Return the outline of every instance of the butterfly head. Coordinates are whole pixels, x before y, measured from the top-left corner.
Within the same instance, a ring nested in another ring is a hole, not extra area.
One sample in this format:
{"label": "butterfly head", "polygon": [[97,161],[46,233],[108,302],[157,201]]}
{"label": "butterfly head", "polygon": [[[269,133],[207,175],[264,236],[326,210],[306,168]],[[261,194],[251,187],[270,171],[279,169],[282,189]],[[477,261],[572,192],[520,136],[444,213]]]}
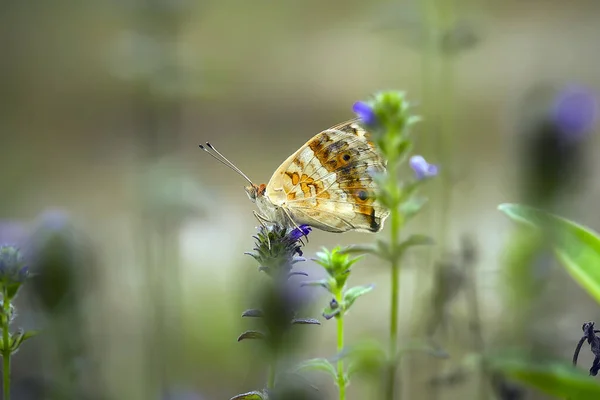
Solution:
{"label": "butterfly head", "polygon": [[266,190],[266,186],[267,185],[263,184],[258,185],[252,184],[248,186],[245,186],[245,190],[247,195],[252,202],[256,202],[257,198],[264,196]]}

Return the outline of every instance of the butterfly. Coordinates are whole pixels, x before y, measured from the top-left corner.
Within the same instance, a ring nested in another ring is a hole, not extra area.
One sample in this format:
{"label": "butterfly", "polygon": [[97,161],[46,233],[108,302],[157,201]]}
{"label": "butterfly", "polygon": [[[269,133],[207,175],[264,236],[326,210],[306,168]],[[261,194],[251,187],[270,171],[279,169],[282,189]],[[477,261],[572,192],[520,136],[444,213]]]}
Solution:
{"label": "butterfly", "polygon": [[338,233],[351,231],[364,232],[377,232],[381,230],[390,211],[377,200],[375,193],[377,187],[373,177],[386,171],[386,163],[370,140],[370,135],[359,123],[356,118],[336,125],[317,134],[283,162],[276,170],[267,184],[256,185],[237,167],[228,160],[209,143],[199,146],[212,156],[238,173],[251,184],[244,189],[251,201],[255,203],[258,209],[255,215],[261,223],[278,224],[289,228],[307,225],[324,231]]}

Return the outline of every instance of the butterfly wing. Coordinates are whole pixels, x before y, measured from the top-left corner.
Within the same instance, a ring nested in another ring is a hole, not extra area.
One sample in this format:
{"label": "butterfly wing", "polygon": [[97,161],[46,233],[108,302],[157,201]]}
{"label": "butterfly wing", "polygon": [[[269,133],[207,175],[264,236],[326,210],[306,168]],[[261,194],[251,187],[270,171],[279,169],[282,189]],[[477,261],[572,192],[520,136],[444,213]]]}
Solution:
{"label": "butterfly wing", "polygon": [[284,209],[297,225],[307,224],[318,229],[331,232],[359,231],[370,232],[380,231],[389,212],[375,197],[376,184],[373,180],[373,174],[385,172],[385,162],[369,140],[368,133],[359,125],[357,120],[351,120],[328,129],[318,134],[287,159],[275,172],[267,186],[266,195],[273,204]]}

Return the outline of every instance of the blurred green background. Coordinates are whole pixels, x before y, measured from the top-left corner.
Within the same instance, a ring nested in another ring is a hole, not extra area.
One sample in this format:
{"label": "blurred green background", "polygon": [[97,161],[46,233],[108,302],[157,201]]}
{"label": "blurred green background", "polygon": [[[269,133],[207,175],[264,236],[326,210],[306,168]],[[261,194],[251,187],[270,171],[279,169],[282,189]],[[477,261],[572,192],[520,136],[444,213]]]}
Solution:
{"label": "blurred green background", "polygon": [[[160,399],[165,388],[195,391],[203,399],[226,399],[238,393],[260,388],[264,381],[262,362],[253,342],[236,343],[237,335],[250,324],[239,316],[251,303],[250,292],[263,278],[248,255],[256,223],[241,178],[200,151],[197,144],[209,140],[256,182],[267,182],[276,167],[317,132],[352,117],[351,104],[381,89],[405,89],[424,121],[415,128],[416,150],[442,166],[443,175],[426,189],[432,204],[407,229],[436,237],[436,248],[414,250],[406,261],[402,281],[401,318],[402,338],[421,337],[431,330],[429,314],[444,313],[449,324],[434,337],[452,356],[445,361],[416,355],[404,362],[403,393],[406,399],[463,399],[476,397],[477,376],[439,388],[429,380],[453,371],[465,354],[482,350],[476,342],[496,343],[498,330],[510,320],[511,311],[502,308],[502,256],[511,225],[496,209],[497,203],[519,201],[519,168],[520,122],[537,108],[531,91],[576,83],[598,90],[600,86],[600,3],[594,0],[534,0],[314,1],[168,0],[76,1],[5,1],[0,12],[0,102],[1,218],[30,224],[47,208],[65,209],[87,243],[95,261],[81,267],[77,320],[66,319],[83,337],[79,383],[90,398]],[[547,286],[535,305],[532,323],[538,341],[568,360],[580,335],[582,322],[600,317],[591,300],[557,268],[542,276]],[[389,272],[371,257],[357,266],[352,284],[376,283],[376,290],[357,303],[348,319],[347,342],[369,337],[387,339]],[[437,309],[433,305],[436,263],[458,253],[464,234],[476,240],[478,259],[471,283],[476,283],[482,332],[470,329],[472,301],[458,287],[456,296]],[[13,378],[21,399],[49,398],[43,389],[32,389],[66,367],[64,360],[48,354],[56,346],[51,335],[27,342],[15,358]],[[596,178],[598,138],[592,136],[586,150],[590,157],[580,187],[562,200],[562,214],[599,228],[596,206],[600,187]],[[332,356],[335,344],[335,323],[323,320],[322,326],[305,328],[309,344],[301,357]],[[310,256],[321,247],[374,241],[372,235],[313,232],[304,253]],[[18,298],[19,323],[29,328],[51,325],[29,299],[31,290]],[[369,383],[352,382],[349,399],[369,398]],[[316,277],[321,271],[310,261],[301,267]],[[336,389],[325,379],[319,386],[333,397]],[[584,353],[580,364],[591,364],[591,354]],[[57,335],[68,343],[70,329]],[[525,336],[518,344],[531,345]],[[534,392],[528,398],[545,398]]]}

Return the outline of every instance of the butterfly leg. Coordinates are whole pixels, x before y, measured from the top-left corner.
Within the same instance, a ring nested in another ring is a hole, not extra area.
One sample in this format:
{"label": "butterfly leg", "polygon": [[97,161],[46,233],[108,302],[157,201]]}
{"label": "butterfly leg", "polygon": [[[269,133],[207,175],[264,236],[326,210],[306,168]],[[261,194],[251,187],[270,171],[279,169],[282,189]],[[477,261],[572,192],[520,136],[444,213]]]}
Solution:
{"label": "butterfly leg", "polygon": [[269,222],[269,220],[264,216],[255,211],[253,211],[253,213],[255,217],[267,233],[267,242],[269,250],[271,247],[270,245],[269,230],[265,222]]}

